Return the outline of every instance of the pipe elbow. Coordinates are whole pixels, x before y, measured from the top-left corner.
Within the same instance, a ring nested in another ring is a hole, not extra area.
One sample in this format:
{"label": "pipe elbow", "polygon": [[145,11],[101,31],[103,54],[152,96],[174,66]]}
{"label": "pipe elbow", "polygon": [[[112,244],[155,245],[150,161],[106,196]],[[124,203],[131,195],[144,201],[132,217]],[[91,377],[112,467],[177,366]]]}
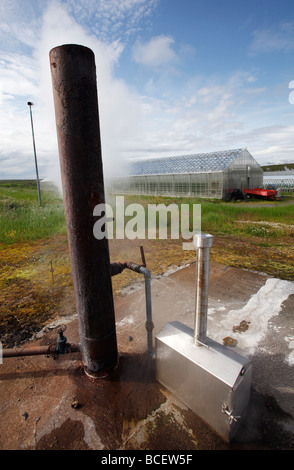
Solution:
{"label": "pipe elbow", "polygon": [[151,273],[146,267],[142,266],[140,268],[140,273],[144,274],[146,280],[147,279],[151,279]]}

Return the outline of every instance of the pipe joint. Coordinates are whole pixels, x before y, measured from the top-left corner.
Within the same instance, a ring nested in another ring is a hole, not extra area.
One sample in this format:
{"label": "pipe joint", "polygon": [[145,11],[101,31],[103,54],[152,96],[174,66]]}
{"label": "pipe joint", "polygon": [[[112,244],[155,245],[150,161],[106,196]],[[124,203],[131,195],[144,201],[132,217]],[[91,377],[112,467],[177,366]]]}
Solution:
{"label": "pipe joint", "polygon": [[152,321],[146,321],[145,325],[147,332],[150,331],[152,331],[154,329],[154,325]]}

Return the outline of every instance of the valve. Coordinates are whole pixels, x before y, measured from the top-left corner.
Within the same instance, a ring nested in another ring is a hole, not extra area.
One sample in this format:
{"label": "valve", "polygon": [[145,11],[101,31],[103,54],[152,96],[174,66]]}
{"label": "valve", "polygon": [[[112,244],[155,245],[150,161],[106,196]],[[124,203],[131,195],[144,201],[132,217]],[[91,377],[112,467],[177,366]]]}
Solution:
{"label": "valve", "polygon": [[56,351],[57,354],[63,354],[67,353],[68,346],[67,345],[67,339],[63,334],[63,333],[66,329],[66,327],[65,325],[61,325],[54,330],[57,331],[59,335],[59,336],[57,340]]}
{"label": "valve", "polygon": [[229,418],[229,422],[231,425],[233,421],[237,422],[241,417],[242,416],[235,416],[231,413],[233,413],[233,409],[231,410],[229,410],[228,406],[224,403],[222,406],[222,413],[227,414]]}

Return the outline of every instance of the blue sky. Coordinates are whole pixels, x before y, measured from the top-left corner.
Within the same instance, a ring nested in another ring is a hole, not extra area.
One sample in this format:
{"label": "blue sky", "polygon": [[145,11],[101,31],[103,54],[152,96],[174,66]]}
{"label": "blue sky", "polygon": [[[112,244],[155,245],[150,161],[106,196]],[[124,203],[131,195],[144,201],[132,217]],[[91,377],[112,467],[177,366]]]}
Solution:
{"label": "blue sky", "polygon": [[28,101],[34,102],[33,113],[40,178],[59,178],[59,166],[49,59],[49,49],[65,43],[74,43],[88,46],[94,51],[96,61],[103,158],[105,171],[108,176],[126,158],[171,156],[246,147],[260,164],[294,162],[294,98],[290,94],[294,89],[294,0],[52,0],[0,0],[0,178],[34,178],[35,173]]}

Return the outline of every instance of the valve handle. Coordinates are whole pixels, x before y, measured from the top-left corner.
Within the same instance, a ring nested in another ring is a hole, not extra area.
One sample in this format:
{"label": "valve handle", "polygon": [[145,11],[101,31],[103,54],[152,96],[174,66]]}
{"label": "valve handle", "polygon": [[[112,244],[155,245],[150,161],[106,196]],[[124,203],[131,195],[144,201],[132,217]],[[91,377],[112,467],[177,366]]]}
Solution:
{"label": "valve handle", "polygon": [[233,421],[237,422],[240,418],[241,420],[241,416],[235,416],[231,413],[233,413],[233,409],[231,410],[229,410],[228,406],[224,403],[222,406],[222,413],[227,414],[229,418],[229,422],[231,425]]}
{"label": "valve handle", "polygon": [[62,335],[65,330],[66,330],[66,326],[65,324],[61,324],[54,328],[54,332],[55,330],[58,334]]}

